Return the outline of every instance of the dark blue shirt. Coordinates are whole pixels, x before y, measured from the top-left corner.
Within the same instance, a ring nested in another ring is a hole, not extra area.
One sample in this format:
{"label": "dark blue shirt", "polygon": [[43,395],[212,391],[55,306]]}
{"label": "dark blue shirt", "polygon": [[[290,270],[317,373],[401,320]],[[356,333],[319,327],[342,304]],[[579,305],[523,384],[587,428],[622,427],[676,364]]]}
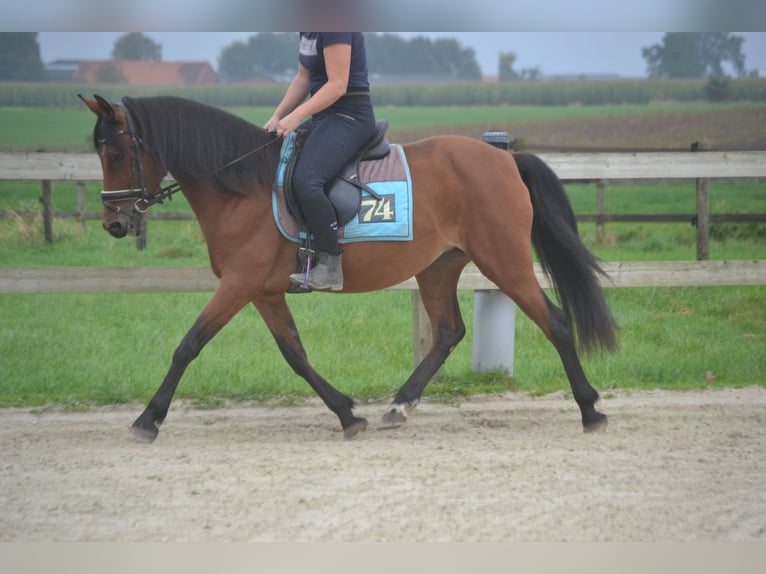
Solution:
{"label": "dark blue shirt", "polygon": [[347,44],[351,46],[351,59],[347,92],[369,92],[369,85],[366,52],[363,33],[359,32],[300,32],[299,63],[310,71],[310,94],[315,94],[328,80],[324,56],[324,48],[336,44]]}

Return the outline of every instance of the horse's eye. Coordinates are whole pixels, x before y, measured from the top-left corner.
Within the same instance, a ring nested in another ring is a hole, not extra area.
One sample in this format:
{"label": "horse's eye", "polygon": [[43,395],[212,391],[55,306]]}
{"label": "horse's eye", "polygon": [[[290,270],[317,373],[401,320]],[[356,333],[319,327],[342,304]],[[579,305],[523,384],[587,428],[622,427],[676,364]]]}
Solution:
{"label": "horse's eye", "polygon": [[112,158],[112,162],[114,165],[118,165],[123,163],[125,161],[126,157],[124,153],[116,153]]}

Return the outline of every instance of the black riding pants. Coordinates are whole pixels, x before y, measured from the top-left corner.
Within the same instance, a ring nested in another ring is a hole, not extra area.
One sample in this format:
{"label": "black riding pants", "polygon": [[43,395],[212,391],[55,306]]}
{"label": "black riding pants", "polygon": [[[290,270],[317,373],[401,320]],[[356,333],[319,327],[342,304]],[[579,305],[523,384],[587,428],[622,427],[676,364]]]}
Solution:
{"label": "black riding pants", "polygon": [[293,175],[293,181],[302,212],[315,239],[316,250],[334,254],[338,253],[337,234],[337,215],[325,192],[325,187],[375,133],[375,118],[369,95],[349,95],[343,97],[329,108],[315,115],[299,129],[311,131],[303,145]]}

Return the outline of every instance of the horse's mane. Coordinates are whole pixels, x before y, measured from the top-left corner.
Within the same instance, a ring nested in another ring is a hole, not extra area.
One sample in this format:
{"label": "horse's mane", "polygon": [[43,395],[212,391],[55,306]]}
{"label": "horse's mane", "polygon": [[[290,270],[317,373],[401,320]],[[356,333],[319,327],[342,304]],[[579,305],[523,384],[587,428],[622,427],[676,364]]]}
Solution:
{"label": "horse's mane", "polygon": [[[145,151],[158,162],[161,167],[175,175],[212,183],[219,190],[240,194],[250,193],[260,186],[270,189],[274,181],[279,160],[280,144],[273,141],[274,136],[259,127],[223,110],[182,98],[170,96],[123,98],[123,104],[130,113],[142,140]],[[256,149],[244,159],[227,166],[230,162]]]}

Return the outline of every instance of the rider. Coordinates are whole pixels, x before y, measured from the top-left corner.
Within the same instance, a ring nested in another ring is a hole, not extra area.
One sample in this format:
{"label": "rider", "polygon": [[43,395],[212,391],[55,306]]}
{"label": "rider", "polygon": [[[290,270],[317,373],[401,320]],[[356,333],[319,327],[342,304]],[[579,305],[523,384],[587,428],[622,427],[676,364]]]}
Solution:
{"label": "rider", "polygon": [[338,248],[336,213],[325,192],[325,186],[375,133],[375,117],[370,95],[364,35],[360,32],[301,32],[298,70],[276,110],[264,127],[284,137],[298,128],[310,130],[294,170],[293,179],[297,197],[310,231],[314,236],[318,255],[316,264],[306,273],[290,275],[290,281],[299,284],[307,283],[313,289],[341,290],[343,286],[342,255]]}

